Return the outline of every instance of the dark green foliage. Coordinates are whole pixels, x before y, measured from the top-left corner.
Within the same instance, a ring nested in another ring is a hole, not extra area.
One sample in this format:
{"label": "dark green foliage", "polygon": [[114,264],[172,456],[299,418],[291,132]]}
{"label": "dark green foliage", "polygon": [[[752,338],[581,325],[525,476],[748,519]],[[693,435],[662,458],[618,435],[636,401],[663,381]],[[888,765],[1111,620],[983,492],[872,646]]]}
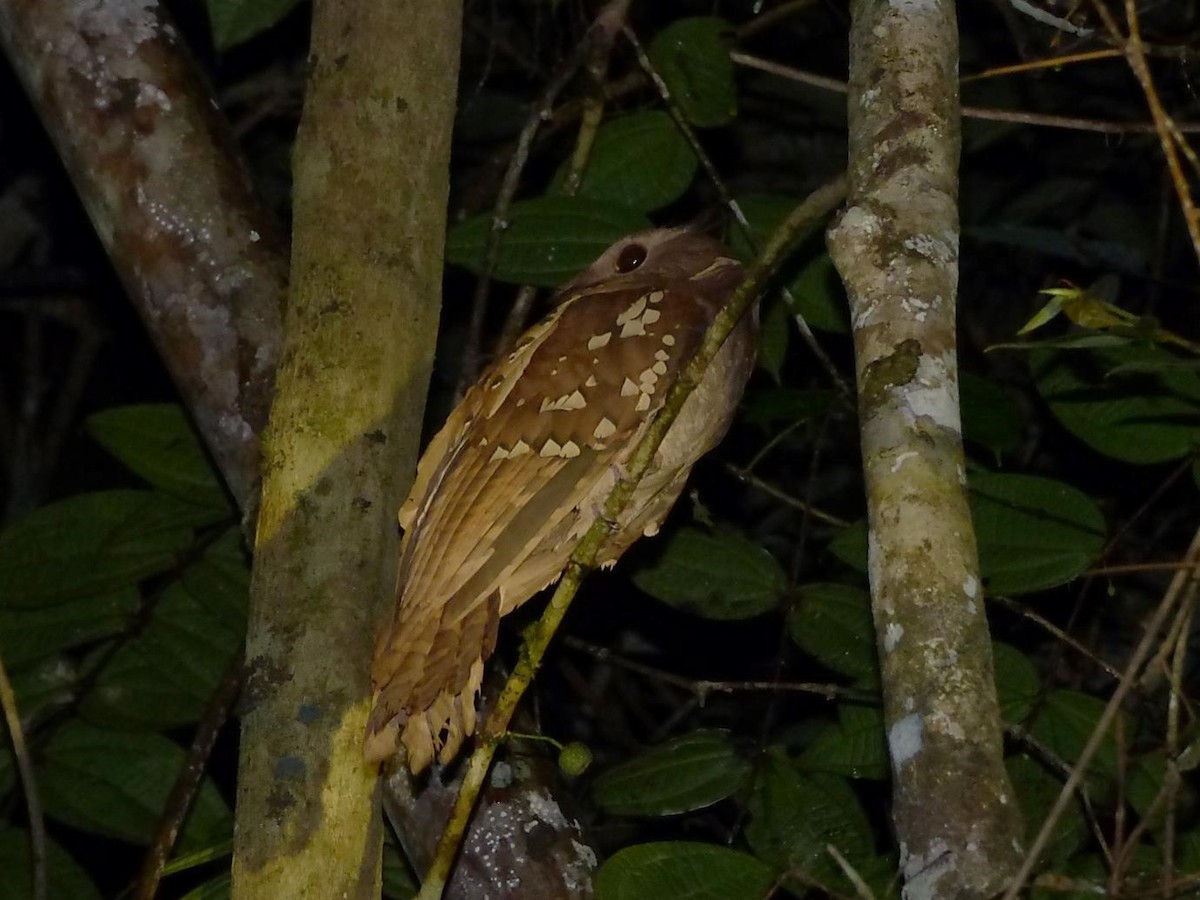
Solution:
{"label": "dark green foliage", "polygon": [[[660,537],[630,552],[616,572],[593,579],[569,621],[573,639],[545,669],[537,707],[544,730],[568,746],[569,784],[605,860],[595,884],[599,900],[728,900],[857,894],[830,845],[879,898],[897,895],[898,852],[887,816],[890,783],[870,595],[855,405],[834,388],[796,330],[801,316],[848,382],[854,377],[849,308],[817,223],[788,260],[763,302],[760,365],[728,441],[705,463]],[[1031,841],[1099,720],[1114,683],[1096,659],[1123,666],[1195,526],[1200,467],[1200,362],[1197,357],[1195,261],[1162,178],[1158,141],[971,120],[964,122],[959,349],[964,454],[982,571],[976,602],[987,604],[1008,768]],[[0,533],[0,650],[15,687],[52,833],[48,864],[52,897],[96,899],[135,876],[87,853],[114,840],[136,858],[156,825],[191,731],[243,639],[249,571],[237,515],[182,409],[170,402],[163,377],[118,369],[137,341],[113,311],[116,375],[94,379],[70,451],[32,513],[17,505]],[[846,70],[844,9],[814,3],[747,37],[750,4],[633,4],[633,24],[682,116],[693,128],[751,224],[748,239],[727,215],[722,225],[731,251],[746,262],[793,206],[845,165],[845,100],[840,94],[732,64],[730,47],[840,79]],[[493,280],[552,288],[572,277],[615,239],[654,224],[675,225],[713,211],[720,197],[621,37],[609,68],[612,93],[576,198],[561,195],[587,78],[571,82],[534,145],[514,204],[504,213]],[[497,187],[517,133],[596,5],[526,0],[515,4],[468,4],[446,257],[448,273],[436,398],[458,379],[473,280],[483,271]],[[1177,733],[1168,742],[1165,652],[1087,768],[1085,801],[1068,806],[1037,871],[1078,880],[1075,892],[1034,889],[1036,898],[1091,897],[1108,890],[1113,872],[1096,837],[1136,839],[1125,870],[1124,896],[1157,891],[1172,763],[1184,774],[1173,800],[1176,877],[1200,875],[1200,827],[1192,785],[1198,756],[1192,626]],[[303,91],[304,32],[288,1],[205,0],[219,63],[209,69],[265,189],[286,213],[287,162]],[[1005,109],[1146,122],[1145,102],[1120,58],[963,83],[965,102]],[[163,896],[225,897],[234,778],[227,747],[184,830],[182,856]],[[1059,51],[1058,36],[990,4],[960,4],[964,75]],[[0,900],[29,898],[28,835],[11,751],[0,742]],[[1110,324],[1050,316],[1029,336],[1017,333],[1047,302],[1039,291],[1069,278],[1130,316]],[[1195,68],[1186,55],[1153,61],[1168,108],[1191,109]],[[1145,32],[1194,50],[1193,28],[1165,3],[1144,12]],[[74,207],[42,230],[57,266],[83,226]],[[416,886],[392,842],[384,855],[385,895],[407,898]],[[498,287],[486,312],[485,357],[508,296]],[[204,57],[212,49],[187,9],[182,32]],[[28,172],[4,162],[5,183],[21,184]],[[502,629],[499,655],[511,658],[514,635]],[[39,257],[13,238],[13,260]],[[1132,574],[1096,567],[1156,563]],[[717,9],[737,21],[694,14]]]}

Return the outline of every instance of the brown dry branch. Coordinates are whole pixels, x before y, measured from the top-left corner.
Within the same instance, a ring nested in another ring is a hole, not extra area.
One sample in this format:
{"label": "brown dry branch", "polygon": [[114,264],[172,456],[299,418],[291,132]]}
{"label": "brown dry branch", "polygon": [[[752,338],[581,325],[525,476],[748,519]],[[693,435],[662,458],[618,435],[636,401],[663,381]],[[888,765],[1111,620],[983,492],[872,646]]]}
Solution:
{"label": "brown dry branch", "polygon": [[[967,118],[1107,134],[1154,133],[1158,130],[1155,122],[1128,122],[1104,120],[974,106],[961,106],[961,116]],[[740,51],[732,51],[729,56],[736,64],[837,93],[846,93],[846,82],[820,75]],[[1172,123],[1180,134],[1200,132],[1200,123]]]}
{"label": "brown dry branch", "polygon": [[884,711],[893,776],[893,811],[907,893],[931,898],[989,897],[1008,882],[1018,863],[1021,821],[1003,763],[1003,733],[992,673],[991,649],[966,489],[958,396],[955,321],[958,251],[957,170],[960,148],[957,36],[953,3],[886,5],[859,0],[852,4],[849,99],[850,203],[829,233],[829,247],[850,299],[856,357],[862,454],[869,516],[869,575],[884,694]]}
{"label": "brown dry branch", "polygon": [[212,750],[242,688],[244,676],[243,658],[239,652],[228,664],[216,691],[210,698],[188,751],[183,770],[173,786],[167,800],[164,812],[157,824],[156,832],[146,853],[134,895],[137,900],[155,900],[166,864],[170,858],[189,811],[202,785]]}

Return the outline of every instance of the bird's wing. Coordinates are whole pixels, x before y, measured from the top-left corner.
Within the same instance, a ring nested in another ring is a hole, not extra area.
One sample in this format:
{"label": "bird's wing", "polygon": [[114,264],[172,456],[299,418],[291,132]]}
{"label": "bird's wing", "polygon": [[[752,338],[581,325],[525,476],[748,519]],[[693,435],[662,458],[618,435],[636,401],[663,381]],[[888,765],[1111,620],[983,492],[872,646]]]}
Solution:
{"label": "bird's wing", "polygon": [[[494,648],[498,619],[558,576],[572,548],[569,540],[582,501],[636,443],[634,437],[660,407],[685,362],[694,353],[713,314],[713,305],[684,287],[666,290],[635,284],[586,298],[569,298],[545,322],[531,330],[513,353],[490,369],[468,395],[422,459],[414,489],[400,519],[407,528],[402,545],[397,613],[378,645],[373,670],[376,699],[368,734],[409,723],[405,739],[414,772],[440,743],[439,731],[448,728],[443,755],[452,755],[464,735],[473,729],[474,699],[484,659]],[[390,752],[390,735],[372,752],[369,739],[368,757],[379,758]],[[520,597],[508,589],[520,584]]]}

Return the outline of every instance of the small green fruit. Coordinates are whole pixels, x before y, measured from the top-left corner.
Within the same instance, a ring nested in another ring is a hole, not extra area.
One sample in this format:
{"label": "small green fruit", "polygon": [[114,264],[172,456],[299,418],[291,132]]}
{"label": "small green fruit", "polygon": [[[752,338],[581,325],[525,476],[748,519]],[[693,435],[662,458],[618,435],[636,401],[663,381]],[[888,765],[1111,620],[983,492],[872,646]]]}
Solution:
{"label": "small green fruit", "polygon": [[567,744],[561,749],[558,759],[558,764],[562,772],[569,776],[578,776],[585,772],[590,766],[594,758],[591,750],[587,745],[579,742],[572,742]]}

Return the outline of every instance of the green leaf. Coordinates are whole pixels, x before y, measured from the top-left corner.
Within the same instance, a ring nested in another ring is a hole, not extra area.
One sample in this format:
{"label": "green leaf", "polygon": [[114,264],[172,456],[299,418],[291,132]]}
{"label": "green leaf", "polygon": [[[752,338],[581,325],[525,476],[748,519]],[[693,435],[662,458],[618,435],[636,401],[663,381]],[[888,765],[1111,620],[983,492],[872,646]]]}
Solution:
{"label": "green leaf", "polygon": [[32,608],[116,591],[171,568],[179,554],[190,545],[196,508],[158,492],[118,490],[83,494],[37,509],[0,534],[0,602],[10,608]]}
{"label": "green leaf", "polygon": [[1023,653],[1007,644],[994,642],[992,646],[995,682],[1003,721],[1012,725],[1022,724],[1031,711],[1033,703],[1039,694],[1041,685],[1036,668]]}
{"label": "green leaf", "polygon": [[[546,196],[514,203],[500,241],[498,259],[493,275],[497,280],[548,287],[562,284],[591,264],[603,251],[624,236],[650,227],[649,221],[641,214],[623,205],[582,197]],[[486,214],[469,219],[449,229],[446,244],[446,259],[478,274],[481,269],[493,216]]]}
{"label": "green leaf", "polygon": [[874,707],[843,703],[838,706],[838,722],[828,726],[818,734],[797,761],[797,765],[807,771],[824,772],[854,778],[881,780],[888,776],[888,762],[882,712]]}
{"label": "green leaf", "polygon": [[210,845],[202,847],[185,854],[175,856],[163,867],[163,874],[168,875],[199,867],[224,858],[232,856],[234,843],[232,838]]}
{"label": "green leaf", "polygon": [[[53,713],[66,707],[75,699],[77,692],[77,672],[71,661],[61,657],[51,657],[31,668],[12,674],[12,688],[27,736]],[[17,776],[5,719],[0,716],[0,797],[10,796],[17,786]]]}
{"label": "green leaf", "polygon": [[410,900],[418,893],[419,885],[413,876],[412,871],[394,837],[391,829],[385,829],[382,857],[382,896],[388,900]]}
{"label": "green leaf", "polygon": [[655,563],[636,572],[632,579],[640,589],[670,606],[706,618],[717,620],[737,620],[754,617],[775,608],[778,604],[786,583],[786,578],[780,566],[769,553],[754,543],[736,535],[725,533],[709,534],[694,528],[682,528],[670,535],[664,543],[661,555]]}
{"label": "green leaf", "polygon": [[750,818],[744,833],[756,856],[775,867],[802,875],[805,882],[816,882],[843,893],[854,894],[853,890],[825,848],[832,843],[855,868],[873,859],[875,838],[853,790],[844,779],[829,773],[802,773],[774,750],[766,756],[748,804]]}
{"label": "green leaf", "polygon": [[[698,163],[692,149],[668,114],[661,111],[642,111],[614,118],[600,127],[577,195],[631,208],[639,212],[648,212],[668,205],[683,196],[694,179]],[[555,179],[556,188],[561,186],[570,160],[564,162]]]}
{"label": "green leaf", "polygon": [[195,433],[180,407],[172,404],[150,404],[114,408],[89,416],[86,426],[93,438],[111,454],[152,486],[177,498],[213,510],[213,522],[233,517],[235,513]]}
{"label": "green leaf", "polygon": [[17,670],[65,650],[115,635],[125,628],[140,605],[141,598],[137,588],[126,586],[110,592],[77,598],[62,603],[31,609],[0,609],[0,652],[9,670]]}
{"label": "green leaf", "polygon": [[[1036,592],[1067,583],[1085,571],[1102,550],[1106,535],[1104,519],[1096,505],[1083,493],[1059,481],[1030,476],[975,472],[969,474],[970,502],[979,551],[981,573],[989,593],[1013,595]],[[828,546],[832,553],[847,564],[865,573],[867,562],[867,523],[861,520],[841,530]]]}
{"label": "green leaf", "polygon": [[233,657],[239,653],[245,630],[249,574],[242,555],[239,532],[230,529],[201,560],[185,569],[179,580],[164,589],[146,626],[132,639],[119,648],[102,670],[92,691],[87,694],[81,708],[88,720],[107,727],[154,730],[198,721]]}
{"label": "green leaf", "polygon": [[730,122],[737,114],[737,100],[733,64],[728,54],[733,28],[722,19],[713,17],[695,17],[677,20],[658,33],[648,48],[648,56],[665,83],[672,98],[688,121],[700,128],[721,126]]}
{"label": "green leaf", "polygon": [[278,23],[299,4],[299,0],[207,0],[208,9],[213,39],[218,50],[225,51],[248,40]]}
{"label": "green leaf", "polygon": [[[1030,733],[1058,757],[1070,763],[1075,762],[1089,739],[1105,708],[1105,702],[1077,691],[1057,690],[1047,694],[1029,728]],[[1090,764],[1090,771],[1112,777],[1118,770],[1118,751],[1111,726]],[[1125,719],[1125,734],[1131,735],[1128,719]]]}
{"label": "green leaf", "polygon": [[[0,880],[0,900],[29,900],[33,897],[31,843],[28,830],[9,827],[0,827],[0,871],[4,875]],[[47,895],[51,898],[69,898],[73,900],[101,900],[102,895],[84,869],[52,839],[47,838],[46,850]]]}
{"label": "green leaf", "polygon": [[798,599],[788,615],[788,632],[797,646],[832,670],[851,677],[857,682],[872,685],[879,684],[879,671],[869,593],[859,588],[843,584],[817,583],[800,586],[796,591]]}
{"label": "green leaf", "polygon": [[662,842],[637,845],[620,850],[604,863],[596,874],[595,887],[597,900],[762,900],[774,885],[775,875],[770,868],[747,854],[712,844],[684,842]]}
{"label": "green leaf", "polygon": [[[1162,751],[1155,750],[1133,758],[1131,764],[1127,764],[1125,791],[1127,800],[1134,810],[1156,830],[1162,826],[1164,814],[1159,796],[1166,778],[1166,761]],[[1195,790],[1189,781],[1185,780],[1177,788],[1175,800],[1177,810],[1190,810],[1194,808]],[[1154,808],[1157,800],[1159,808]]]}
{"label": "green leaf", "polygon": [[773,302],[768,304],[762,319],[759,344],[758,365],[768,373],[777,384],[781,384],[781,371],[787,352],[789,340],[790,322],[786,306],[781,302]]}
{"label": "green leaf", "polygon": [[[1035,352],[1031,358],[1039,390],[1055,415],[1067,429],[1098,452],[1116,459],[1137,464],[1159,463],[1183,457],[1200,445],[1200,374],[1185,368],[1159,366],[1156,371],[1136,371],[1129,367],[1148,367],[1169,362],[1176,358],[1157,347],[1132,345],[1083,353]],[[1116,367],[1127,367],[1120,373],[1106,377]]]}
{"label": "green leaf", "polygon": [[1107,536],[1103,515],[1093,501],[1083,493],[1061,482],[1032,476],[972,472],[969,477],[972,513],[979,547],[981,573],[989,593],[1011,595],[1035,592],[1067,583],[1083,573],[1102,551]]}
{"label": "green leaf", "polygon": [[[1061,791],[1062,783],[1031,757],[1020,754],[1006,759],[1006,765],[1024,821],[1025,829],[1025,845],[1029,846],[1041,827],[1051,807]],[[1081,846],[1088,835],[1088,827],[1078,804],[1071,804],[1060,819],[1049,844],[1039,859],[1039,869],[1060,866]]]}
{"label": "green leaf", "polygon": [[699,730],[659,745],[609,770],[598,777],[593,785],[593,795],[598,805],[610,813],[623,815],[656,816],[674,815],[708,807],[730,796],[743,785],[750,771],[750,764],[738,754],[727,732],[718,730]]}
{"label": "green leaf", "polygon": [[231,871],[223,871],[190,891],[181,898],[181,900],[228,900],[231,896]]}
{"label": "green leaf", "polygon": [[[185,753],[178,745],[157,734],[104,731],[76,720],[65,723],[55,732],[45,748],[39,778],[46,814],[75,828],[139,844],[149,843],[170,791],[184,764]],[[229,809],[211,782],[204,782],[186,821],[180,847],[183,852],[227,838],[233,825]]]}
{"label": "green leaf", "polygon": [[[795,240],[802,253],[807,248],[813,255],[797,270],[793,267],[785,268],[781,277],[786,279],[791,296],[789,311],[791,315],[799,314],[811,328],[846,335],[849,331],[848,307],[841,281],[828,254],[819,243],[810,244],[804,243],[822,231],[824,222],[816,221]],[[802,199],[777,195],[752,193],[737,197],[737,201],[749,224],[754,246],[761,248],[775,229]],[[748,263],[757,255],[738,226],[730,225],[726,238],[732,252],[741,260]]]}
{"label": "green leaf", "polygon": [[849,334],[848,306],[842,284],[831,259],[826,252],[815,256],[803,269],[789,287],[794,299],[793,312],[800,314],[811,328],[837,334]]}
{"label": "green leaf", "polygon": [[748,423],[768,427],[777,424],[789,424],[816,418],[826,413],[837,397],[831,390],[804,390],[779,387],[781,388],[754,389],[747,394],[744,403],[744,417]]}
{"label": "green leaf", "polygon": [[[795,207],[802,202],[802,198],[788,196],[777,193],[751,193],[739,194],[735,199],[748,223],[753,245],[748,241],[742,228],[732,220],[727,227],[725,238],[727,246],[736,257],[745,263],[751,262],[757,256],[757,249],[763,247],[772,233]],[[815,233],[821,226],[815,223],[808,232],[796,238],[798,244],[810,233]]]}
{"label": "green leaf", "polygon": [[963,439],[982,445],[997,455],[1011,451],[1018,445],[1021,436],[1022,424],[1021,414],[1015,403],[1004,390],[991,381],[969,373],[963,373],[960,379],[960,390]]}

